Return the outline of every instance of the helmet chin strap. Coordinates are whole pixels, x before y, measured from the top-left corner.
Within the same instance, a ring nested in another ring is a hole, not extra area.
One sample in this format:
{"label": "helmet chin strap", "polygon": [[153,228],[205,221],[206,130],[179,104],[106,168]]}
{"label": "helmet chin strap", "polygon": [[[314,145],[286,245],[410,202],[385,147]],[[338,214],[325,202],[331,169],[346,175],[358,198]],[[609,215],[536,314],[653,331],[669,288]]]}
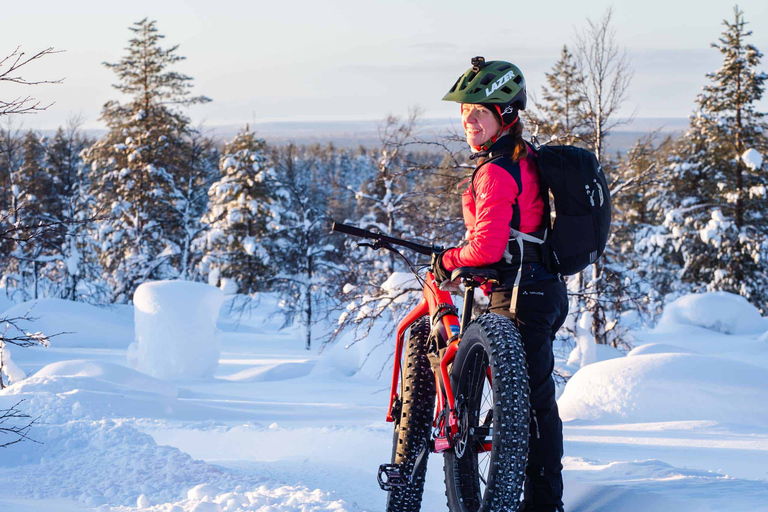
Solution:
{"label": "helmet chin strap", "polygon": [[[483,144],[478,146],[472,146],[473,149],[478,152],[485,152],[489,151],[490,147],[495,143],[502,134],[504,132],[513,126],[517,123],[519,119],[519,114],[510,124],[504,125],[502,120],[502,125],[494,136]],[[501,109],[498,105],[494,105],[500,117],[503,121],[503,117],[501,114]]]}

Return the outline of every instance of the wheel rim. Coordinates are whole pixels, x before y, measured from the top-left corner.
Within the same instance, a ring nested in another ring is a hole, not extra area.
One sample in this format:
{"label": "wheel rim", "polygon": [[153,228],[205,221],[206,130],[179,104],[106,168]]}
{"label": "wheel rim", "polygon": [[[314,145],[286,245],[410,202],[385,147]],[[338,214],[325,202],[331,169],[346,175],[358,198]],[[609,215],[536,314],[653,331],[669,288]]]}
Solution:
{"label": "wheel rim", "polygon": [[467,358],[467,371],[462,372],[462,380],[459,384],[460,391],[466,398],[462,405],[463,409],[460,419],[460,426],[463,430],[465,445],[460,456],[457,450],[457,462],[462,468],[462,473],[470,476],[470,480],[463,483],[464,503],[470,511],[481,510],[487,486],[491,463],[492,451],[485,451],[481,446],[482,438],[477,436],[485,428],[492,428],[493,418],[493,388],[488,376],[489,361],[487,353],[482,346],[478,345],[470,353]]}

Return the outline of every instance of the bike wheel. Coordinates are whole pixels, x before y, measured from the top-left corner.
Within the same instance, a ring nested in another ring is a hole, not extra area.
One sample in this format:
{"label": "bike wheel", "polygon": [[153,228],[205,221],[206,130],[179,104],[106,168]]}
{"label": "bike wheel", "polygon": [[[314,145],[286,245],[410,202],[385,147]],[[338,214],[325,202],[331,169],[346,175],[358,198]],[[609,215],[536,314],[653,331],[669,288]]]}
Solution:
{"label": "bike wheel", "polygon": [[463,333],[451,372],[451,384],[457,403],[459,430],[453,449],[444,454],[445,483],[449,510],[453,512],[495,512],[516,510],[524,481],[528,447],[529,425],[529,387],[525,355],[519,332],[511,320],[496,314],[489,313],[476,318]]}
{"label": "bike wheel", "polygon": [[[435,399],[435,379],[427,355],[430,326],[428,317],[423,317],[411,326],[403,360],[399,411],[393,411],[395,422],[391,463],[401,465],[403,473],[407,476],[411,474],[417,457],[425,443],[429,442]],[[412,483],[388,492],[386,512],[418,512],[420,508],[426,471],[426,464],[415,477]]]}

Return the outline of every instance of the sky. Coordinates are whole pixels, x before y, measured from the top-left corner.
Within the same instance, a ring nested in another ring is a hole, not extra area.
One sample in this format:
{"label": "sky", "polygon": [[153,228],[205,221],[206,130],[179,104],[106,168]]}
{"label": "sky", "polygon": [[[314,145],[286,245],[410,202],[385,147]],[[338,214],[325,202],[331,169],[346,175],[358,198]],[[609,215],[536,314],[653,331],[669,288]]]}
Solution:
{"label": "sky", "polygon": [[[156,20],[166,46],[179,45],[178,54],[187,57],[175,69],[194,78],[194,92],[214,99],[209,104],[190,107],[187,114],[197,123],[213,126],[278,121],[376,120],[390,114],[403,115],[412,107],[419,107],[426,118],[459,118],[457,105],[439,101],[476,55],[515,62],[525,74],[530,94],[540,96],[545,74],[556,62],[563,44],[572,45],[575,33],[585,27],[588,19],[598,20],[611,5],[617,41],[629,56],[634,74],[629,98],[620,114],[642,117],[685,117],[693,111],[695,97],[706,82],[705,74],[720,67],[720,54],[710,46],[721,34],[723,18],[733,19],[733,4],[721,0],[567,1],[528,2],[435,0],[423,1],[297,0],[292,2],[268,1],[137,0],[117,3],[87,0],[40,0],[34,3],[16,2],[4,4],[0,51],[7,55],[18,45],[29,54],[50,46],[65,51],[30,64],[23,72],[26,79],[45,80],[64,78],[63,83],[22,88],[0,82],[1,97],[31,94],[45,103],[54,103],[47,111],[14,119],[33,129],[52,129],[79,115],[87,129],[102,127],[99,117],[104,102],[122,97],[112,86],[116,76],[101,63],[119,61],[132,34],[127,27],[145,17]],[[750,0],[739,3],[754,34],[751,43],[768,52],[768,1]]]}

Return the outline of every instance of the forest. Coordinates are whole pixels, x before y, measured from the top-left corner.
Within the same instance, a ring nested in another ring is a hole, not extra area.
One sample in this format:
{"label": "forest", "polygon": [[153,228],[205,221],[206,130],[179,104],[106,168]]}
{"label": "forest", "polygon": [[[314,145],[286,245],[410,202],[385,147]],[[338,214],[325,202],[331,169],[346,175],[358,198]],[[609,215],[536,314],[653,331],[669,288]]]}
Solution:
{"label": "forest", "polygon": [[[393,273],[408,271],[408,264],[395,256],[356,247],[354,242],[329,231],[333,220],[419,242],[458,246],[464,233],[460,197],[474,166],[457,132],[425,139],[419,130],[420,114],[416,107],[405,117],[390,116],[379,123],[379,145],[352,150],[328,145],[267,144],[248,124],[230,141],[217,140],[203,127],[194,126],[184,108],[212,100],[193,93],[193,79],[176,70],[183,59],[177,46],[166,47],[156,22],[145,19],[130,26],[131,38],[121,60],[104,64],[115,73],[117,99],[104,104],[101,119],[108,131],[96,140],[84,133],[77,118],[51,136],[19,129],[15,114],[46,108],[25,99],[0,104],[0,287],[14,302],[53,297],[99,305],[130,303],[136,287],[147,281],[173,279],[207,282],[241,298],[239,308],[258,308],[260,293],[277,293],[286,326],[298,322],[306,326],[307,344],[328,342],[345,329],[357,329],[362,337],[375,319],[407,308],[416,294],[382,285]],[[588,23],[554,60],[541,91],[529,91],[535,99],[523,118],[531,144],[574,144],[594,151],[608,178],[614,208],[610,241],[602,259],[568,281],[571,314],[561,335],[626,349],[629,328],[653,323],[665,303],[686,293],[723,290],[743,296],[764,314],[768,313],[768,216],[764,155],[768,145],[764,112],[759,109],[768,76],[759,69],[763,54],[752,45],[746,15],[736,7],[710,50],[722,55],[722,67],[704,76],[686,132],[675,136],[650,133],[621,155],[605,149],[613,130],[627,119],[620,117],[632,79],[632,63],[617,43],[609,9],[601,20]],[[339,326],[313,340],[311,325],[327,320]]]}

